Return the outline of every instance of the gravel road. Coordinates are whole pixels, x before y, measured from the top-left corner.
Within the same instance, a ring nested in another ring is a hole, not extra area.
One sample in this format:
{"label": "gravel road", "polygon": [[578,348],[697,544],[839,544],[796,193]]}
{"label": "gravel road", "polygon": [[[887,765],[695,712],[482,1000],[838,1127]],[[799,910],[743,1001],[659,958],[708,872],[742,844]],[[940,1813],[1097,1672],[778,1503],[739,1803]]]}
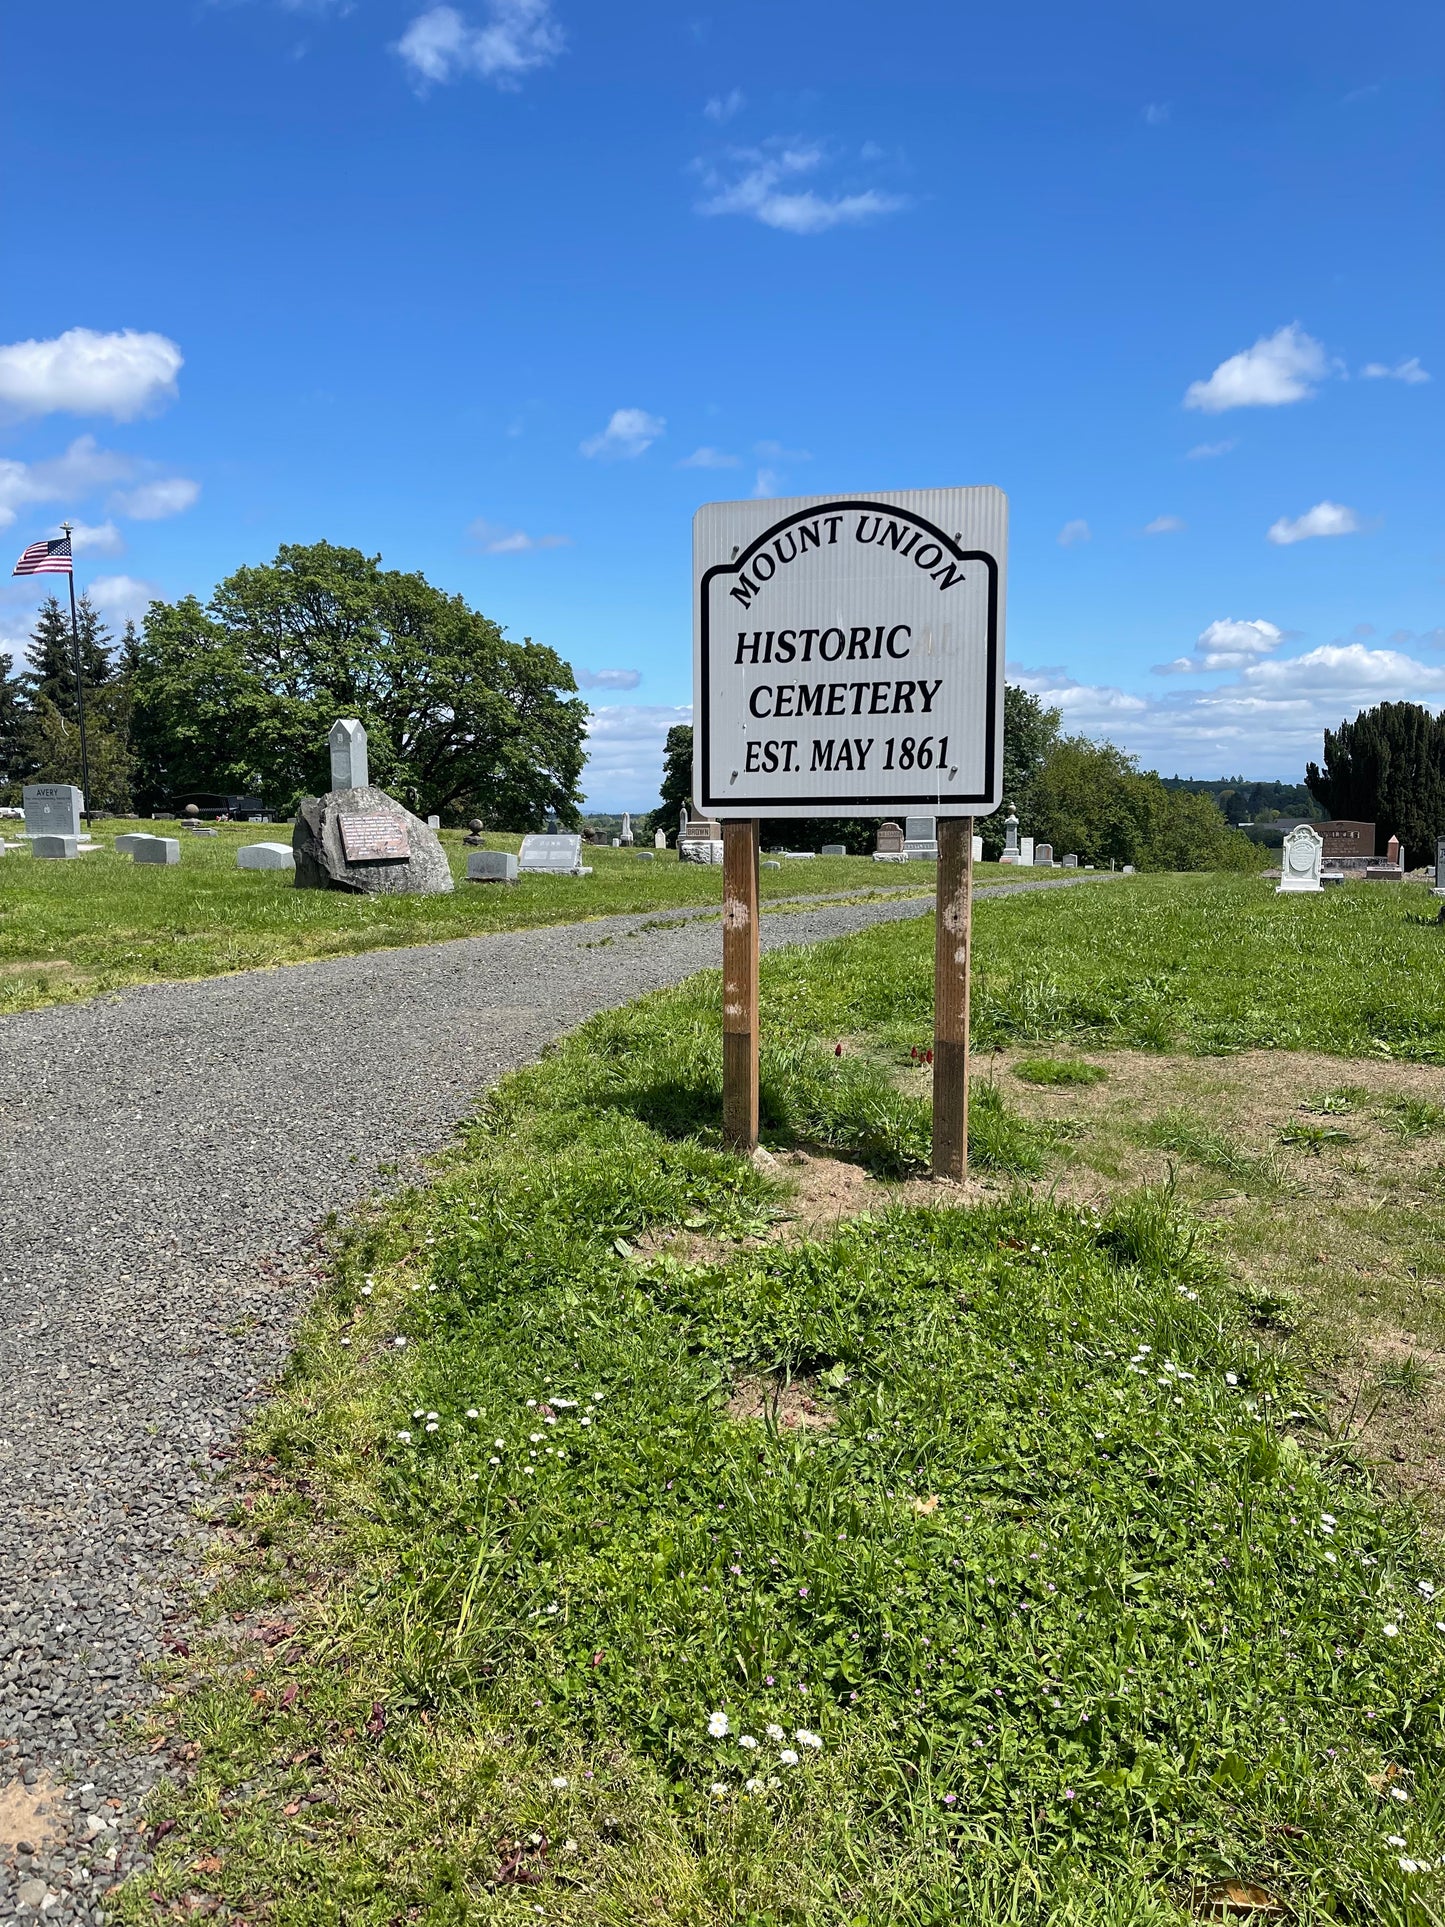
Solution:
{"label": "gravel road", "polygon": [[[102,1920],[105,1889],[143,1859],[138,1807],[160,1768],[106,1737],[113,1718],[145,1700],[145,1663],[161,1655],[195,1517],[238,1424],[280,1363],[315,1274],[315,1227],[377,1186],[379,1169],[441,1147],[484,1088],[589,1014],[675,982],[720,960],[717,914],[671,912],[469,939],[183,984],[143,987],[84,1006],[61,1007],[0,1019],[0,1919]],[[763,920],[763,947],[809,943],[924,911],[918,898],[800,908]],[[979,894],[1061,886],[1073,878],[983,888]]]}

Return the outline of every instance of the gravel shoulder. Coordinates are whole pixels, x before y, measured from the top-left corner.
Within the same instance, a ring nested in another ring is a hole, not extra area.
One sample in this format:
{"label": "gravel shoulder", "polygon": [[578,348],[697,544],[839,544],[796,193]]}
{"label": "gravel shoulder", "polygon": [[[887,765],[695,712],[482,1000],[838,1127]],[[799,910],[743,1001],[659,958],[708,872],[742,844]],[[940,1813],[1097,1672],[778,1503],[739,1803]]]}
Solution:
{"label": "gravel shoulder", "polygon": [[[138,1808],[160,1768],[107,1737],[114,1719],[145,1701],[145,1666],[161,1656],[199,1507],[222,1470],[229,1442],[282,1360],[317,1271],[316,1228],[443,1144],[485,1088],[584,1017],[719,964],[717,910],[604,919],[125,992],[86,1006],[57,1007],[0,1019],[0,1919],[102,1920],[104,1890],[142,1858]],[[930,897],[804,906],[762,922],[763,948],[810,943],[925,912]],[[981,888],[980,896],[1073,885],[1058,877]]]}

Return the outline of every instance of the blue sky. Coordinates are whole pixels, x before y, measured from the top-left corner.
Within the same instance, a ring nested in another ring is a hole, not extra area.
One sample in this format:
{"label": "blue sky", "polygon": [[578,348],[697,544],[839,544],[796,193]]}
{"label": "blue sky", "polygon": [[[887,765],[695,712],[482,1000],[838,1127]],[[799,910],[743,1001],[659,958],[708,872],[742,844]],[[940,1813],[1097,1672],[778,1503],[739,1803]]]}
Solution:
{"label": "blue sky", "polygon": [[[115,616],[213,582],[288,540],[333,539],[425,574],[574,662],[596,712],[587,790],[596,808],[653,802],[663,735],[691,698],[690,521],[699,501],[739,496],[994,482],[1011,496],[1009,673],[1166,772],[1297,777],[1326,725],[1386,696],[1445,702],[1441,16],[1434,6],[961,4],[791,0],[721,6],[567,0],[215,0],[73,0],[63,15],[27,0],[7,8],[2,165],[7,272],[0,294],[0,515],[17,551],[67,512],[89,532],[77,576]],[[22,581],[0,595],[0,645],[24,637],[37,593]]]}

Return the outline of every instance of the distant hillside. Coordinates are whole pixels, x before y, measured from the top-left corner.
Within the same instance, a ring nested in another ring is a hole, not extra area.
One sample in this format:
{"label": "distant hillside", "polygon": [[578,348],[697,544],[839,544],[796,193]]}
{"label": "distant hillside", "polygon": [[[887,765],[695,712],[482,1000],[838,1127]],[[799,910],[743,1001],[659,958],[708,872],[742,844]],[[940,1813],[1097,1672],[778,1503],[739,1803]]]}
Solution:
{"label": "distant hillside", "polygon": [[1268,823],[1281,817],[1294,819],[1325,820],[1328,814],[1311,796],[1303,783],[1293,784],[1277,781],[1247,781],[1242,777],[1218,779],[1185,779],[1176,777],[1162,779],[1164,788],[1211,796],[1234,827],[1245,823]]}

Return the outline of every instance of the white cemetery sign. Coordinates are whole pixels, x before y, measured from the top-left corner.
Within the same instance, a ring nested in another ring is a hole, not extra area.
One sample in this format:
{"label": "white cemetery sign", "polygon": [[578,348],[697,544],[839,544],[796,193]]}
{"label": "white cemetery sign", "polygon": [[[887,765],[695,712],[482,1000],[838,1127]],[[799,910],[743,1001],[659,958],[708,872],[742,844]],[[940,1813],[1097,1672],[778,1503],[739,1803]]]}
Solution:
{"label": "white cemetery sign", "polygon": [[695,612],[694,692],[698,734],[693,786],[700,811],[729,818],[904,813],[913,805],[953,816],[989,814],[1001,800],[1007,501],[996,487],[975,487],[708,504],[694,520]]}
{"label": "white cemetery sign", "polygon": [[363,725],[357,719],[339,719],[332,725],[329,735],[331,770],[331,786],[333,790],[369,787],[367,739]]}
{"label": "white cemetery sign", "polygon": [[1323,838],[1307,824],[1300,824],[1283,839],[1281,880],[1275,893],[1289,893],[1321,890]]}

